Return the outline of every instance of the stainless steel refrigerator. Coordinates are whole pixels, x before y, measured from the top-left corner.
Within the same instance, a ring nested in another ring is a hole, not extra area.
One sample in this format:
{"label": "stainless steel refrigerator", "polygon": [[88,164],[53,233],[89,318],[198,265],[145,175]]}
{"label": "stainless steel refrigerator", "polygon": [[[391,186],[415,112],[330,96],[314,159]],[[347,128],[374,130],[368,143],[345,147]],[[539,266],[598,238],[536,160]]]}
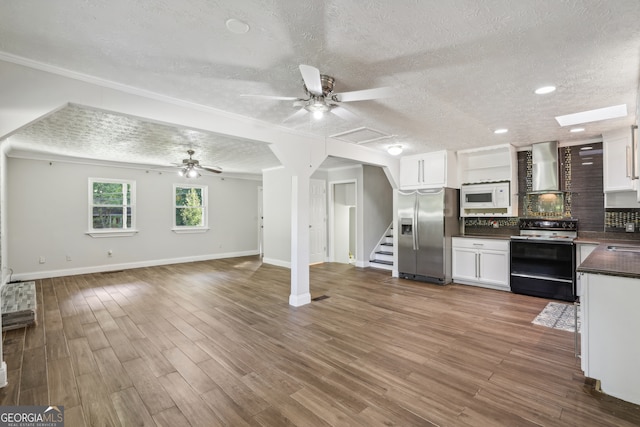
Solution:
{"label": "stainless steel refrigerator", "polygon": [[410,192],[400,191],[398,198],[398,270],[400,278],[425,281],[440,284],[446,284],[451,282],[451,262],[452,255],[451,240],[452,236],[459,233],[459,190],[451,188],[442,188],[431,190],[418,190]]}

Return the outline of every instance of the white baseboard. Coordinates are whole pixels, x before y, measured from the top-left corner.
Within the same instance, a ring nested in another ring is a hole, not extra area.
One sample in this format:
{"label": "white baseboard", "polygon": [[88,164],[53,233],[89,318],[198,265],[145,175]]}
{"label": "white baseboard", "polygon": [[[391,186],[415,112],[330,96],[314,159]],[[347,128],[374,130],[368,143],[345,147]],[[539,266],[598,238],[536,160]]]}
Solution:
{"label": "white baseboard", "polygon": [[310,293],[304,293],[306,294],[299,295],[295,295],[291,294],[289,298],[289,304],[296,307],[302,306],[310,303],[311,302],[311,298]]}
{"label": "white baseboard", "polygon": [[291,269],[291,262],[284,261],[276,259],[268,258],[264,257],[263,259],[263,263]]}
{"label": "white baseboard", "polygon": [[172,264],[176,264],[200,261],[258,255],[258,250],[253,250],[249,251],[235,252],[202,255],[198,256],[153,260],[129,263],[113,264],[66,269],[43,271],[12,274],[11,281],[24,281],[84,274],[88,274],[139,268],[149,267]]}
{"label": "white baseboard", "polygon": [[369,267],[369,262],[367,261],[356,261],[355,264],[356,267],[364,268]]}

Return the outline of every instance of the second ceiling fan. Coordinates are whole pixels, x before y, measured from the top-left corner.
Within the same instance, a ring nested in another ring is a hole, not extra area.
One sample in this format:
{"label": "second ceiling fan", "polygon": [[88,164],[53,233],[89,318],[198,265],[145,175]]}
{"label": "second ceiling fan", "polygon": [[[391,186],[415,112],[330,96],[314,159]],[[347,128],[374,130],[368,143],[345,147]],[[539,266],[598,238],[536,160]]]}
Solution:
{"label": "second ceiling fan", "polygon": [[311,112],[317,119],[321,118],[325,113],[330,112],[346,120],[353,120],[358,118],[353,113],[338,104],[340,103],[384,98],[392,96],[394,91],[389,87],[384,87],[338,93],[333,93],[334,85],[335,81],[334,77],[322,74],[317,68],[312,66],[301,64],[299,67],[304,83],[304,89],[307,95],[305,98],[282,96],[258,95],[240,95],[247,96],[278,100],[294,101],[293,105],[300,108],[298,111],[284,120],[286,122],[303,116]]}

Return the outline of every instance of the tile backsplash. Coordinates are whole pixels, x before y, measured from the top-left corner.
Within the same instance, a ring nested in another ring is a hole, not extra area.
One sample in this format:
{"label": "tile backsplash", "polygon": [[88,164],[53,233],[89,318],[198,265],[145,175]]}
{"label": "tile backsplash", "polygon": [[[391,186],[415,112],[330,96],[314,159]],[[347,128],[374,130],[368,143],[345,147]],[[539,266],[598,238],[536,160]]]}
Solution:
{"label": "tile backsplash", "polygon": [[605,208],[605,231],[616,232],[625,232],[627,224],[632,224],[633,232],[640,233],[640,209],[626,208]]}

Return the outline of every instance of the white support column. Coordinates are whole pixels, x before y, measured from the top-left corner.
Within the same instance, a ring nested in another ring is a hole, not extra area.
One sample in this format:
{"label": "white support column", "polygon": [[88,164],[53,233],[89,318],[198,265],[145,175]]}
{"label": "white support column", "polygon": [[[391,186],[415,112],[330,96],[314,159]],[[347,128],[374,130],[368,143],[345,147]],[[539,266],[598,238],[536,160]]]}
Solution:
{"label": "white support column", "polygon": [[311,302],[309,282],[309,220],[310,182],[309,175],[292,175],[291,233],[291,293],[289,299],[290,305],[297,306],[301,306]]}

